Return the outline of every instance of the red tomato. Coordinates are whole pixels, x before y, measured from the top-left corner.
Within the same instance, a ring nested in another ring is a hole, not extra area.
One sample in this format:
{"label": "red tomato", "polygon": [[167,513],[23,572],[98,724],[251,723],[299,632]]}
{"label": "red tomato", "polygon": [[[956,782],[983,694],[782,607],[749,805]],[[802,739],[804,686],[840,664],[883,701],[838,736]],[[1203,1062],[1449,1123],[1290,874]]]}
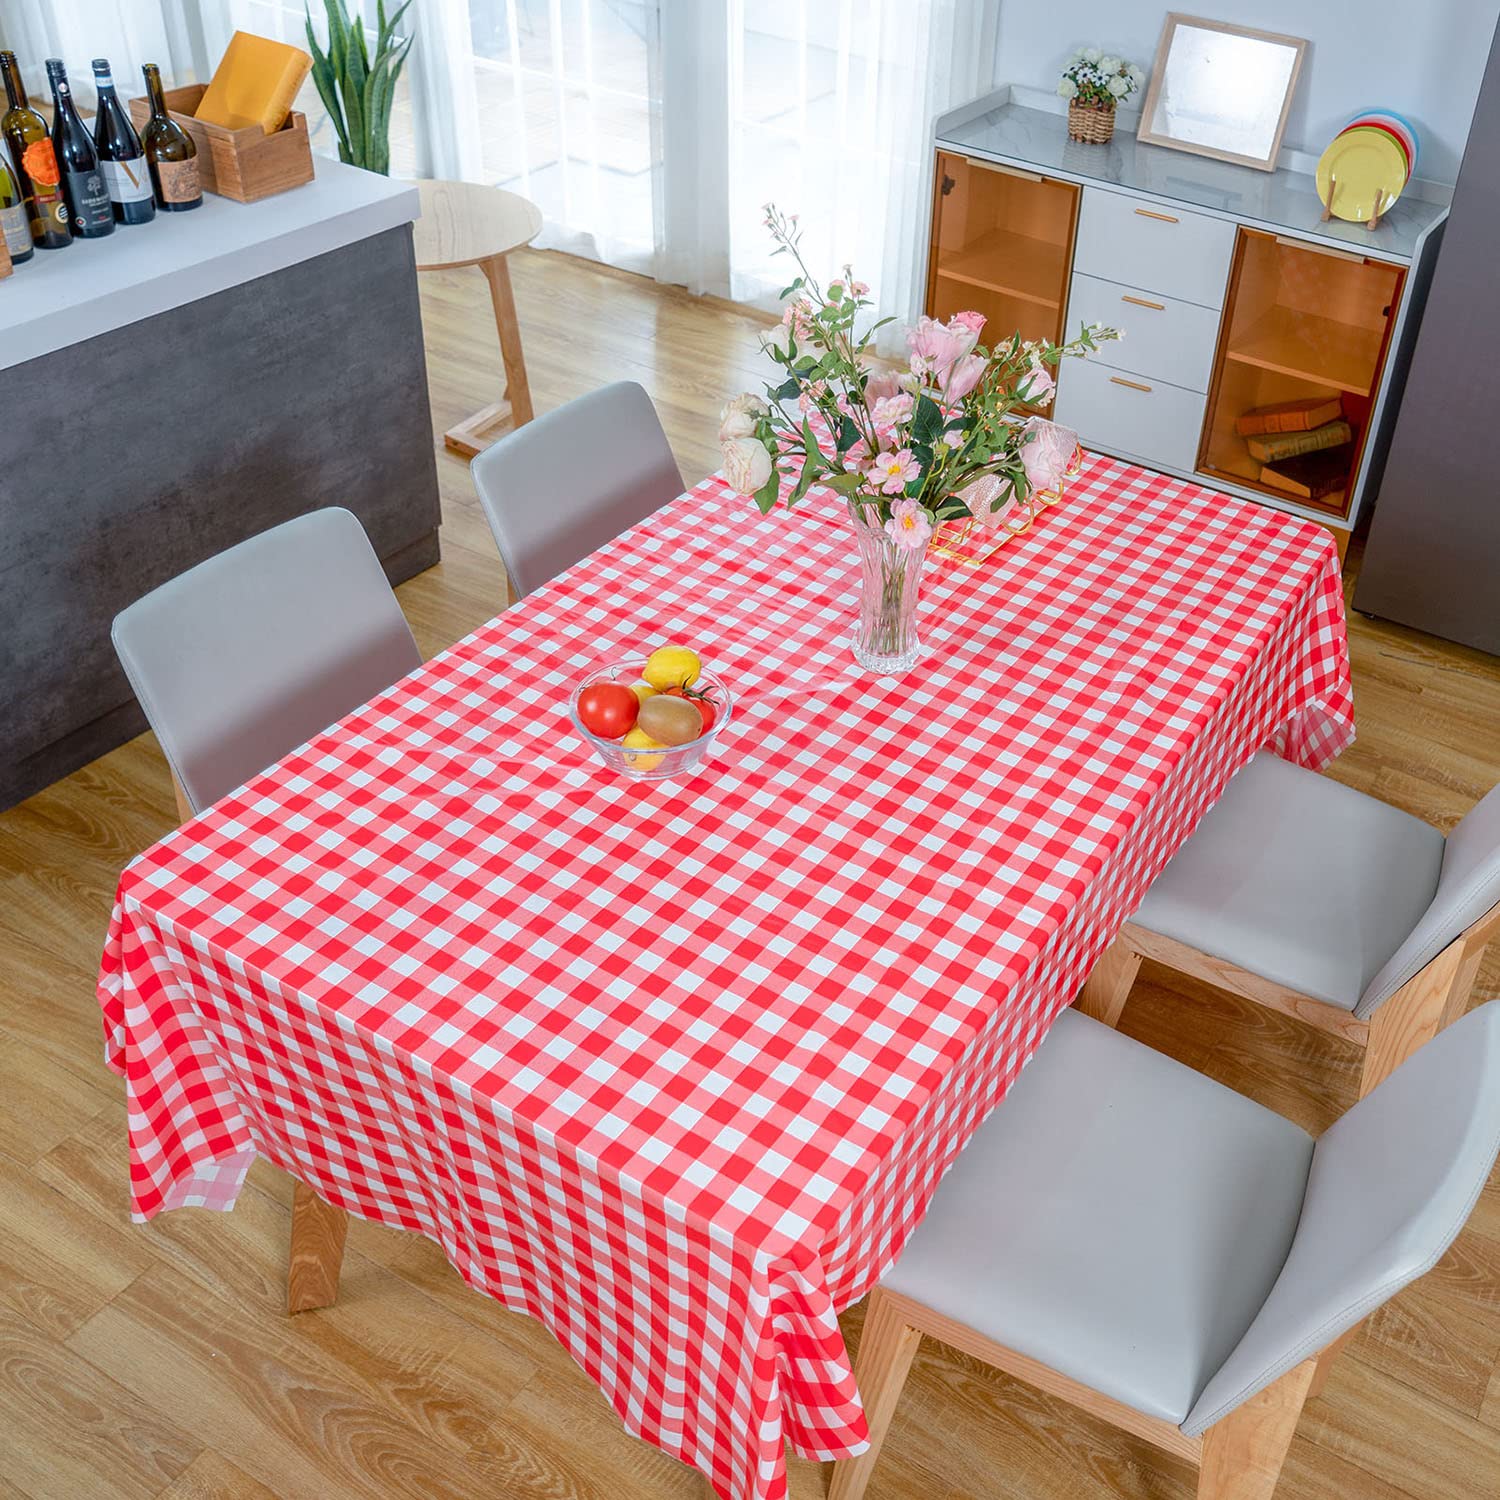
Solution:
{"label": "red tomato", "polygon": [[582,690],[577,701],[578,717],[586,729],[601,738],[618,739],[625,735],[635,724],[639,709],[639,700],[630,687],[619,683],[606,682],[592,685]]}
{"label": "red tomato", "polygon": [[679,687],[667,690],[664,695],[683,698],[692,703],[698,710],[702,718],[703,733],[707,733],[715,721],[717,712],[716,706],[705,694]]}

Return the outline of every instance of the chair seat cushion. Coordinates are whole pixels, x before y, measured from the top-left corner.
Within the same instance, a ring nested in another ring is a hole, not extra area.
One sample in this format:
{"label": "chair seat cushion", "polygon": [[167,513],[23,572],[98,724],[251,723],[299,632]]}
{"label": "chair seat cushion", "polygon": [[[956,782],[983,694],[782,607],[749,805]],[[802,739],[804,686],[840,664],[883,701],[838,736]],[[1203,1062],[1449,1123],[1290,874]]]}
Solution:
{"label": "chair seat cushion", "polygon": [[1353,1011],[1367,986],[1419,921],[1435,894],[1444,851],[1444,836],[1432,826],[1383,802],[1263,752],[1247,763],[1154,883],[1131,921],[1313,998]]}
{"label": "chair seat cushion", "polygon": [[1297,1224],[1313,1151],[1313,1140],[1290,1121],[1073,1010],[1063,1012],[1009,1094],[960,1155],[884,1285],[1139,1411],[1179,1424],[1259,1311],[1285,1260]]}

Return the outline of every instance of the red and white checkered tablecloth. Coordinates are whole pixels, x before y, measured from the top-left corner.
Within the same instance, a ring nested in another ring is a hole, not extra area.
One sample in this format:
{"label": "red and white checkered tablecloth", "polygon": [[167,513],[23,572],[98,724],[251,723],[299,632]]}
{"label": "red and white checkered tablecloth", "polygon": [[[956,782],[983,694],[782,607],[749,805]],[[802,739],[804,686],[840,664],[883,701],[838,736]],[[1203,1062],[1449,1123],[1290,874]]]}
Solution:
{"label": "red and white checkered tablecloth", "polygon": [[[1317,768],[1350,743],[1353,725],[1339,570],[1331,538],[1312,524],[1108,460],[1092,459],[1064,502],[980,569],[933,558],[923,586],[921,664],[900,681],[862,674],[848,653],[859,582],[852,537],[826,492],[768,520],[713,478],[525,600],[132,862],[122,877],[99,980],[109,1063],[127,1078],[135,1217],[190,1203],[228,1208],[257,1152],[356,1214],[431,1235],[470,1284],[544,1321],[637,1435],[700,1468],[734,1500],[784,1494],[784,1440],[812,1459],[861,1452],[867,1432],[836,1315],[872,1287],[901,1249],[947,1166],[998,1101],[1154,876],[1244,761],[1262,745]],[[735,692],[735,716],[710,767],[682,785],[614,780],[568,730],[566,686],[592,664],[671,640],[695,645]]]}

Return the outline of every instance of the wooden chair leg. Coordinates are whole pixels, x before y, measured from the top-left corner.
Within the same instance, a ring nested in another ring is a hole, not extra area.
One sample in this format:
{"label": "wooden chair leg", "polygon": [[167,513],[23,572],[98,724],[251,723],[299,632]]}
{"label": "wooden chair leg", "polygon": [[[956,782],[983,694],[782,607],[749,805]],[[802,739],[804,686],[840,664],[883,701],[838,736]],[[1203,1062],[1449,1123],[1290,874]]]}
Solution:
{"label": "wooden chair leg", "polygon": [[329,1204],[299,1180],[294,1189],[287,1288],[287,1306],[289,1314],[331,1306],[336,1299],[348,1221],[347,1211]]}
{"label": "wooden chair leg", "polygon": [[870,1295],[854,1373],[867,1419],[870,1445],[864,1455],[834,1463],[828,1500],[861,1500],[878,1456],[911,1364],[922,1338],[921,1331],[911,1326],[878,1286]]}
{"label": "wooden chair leg", "polygon": [[1074,1004],[1080,1011],[1112,1028],[1116,1026],[1134,983],[1142,961],[1142,955],[1136,951],[1122,938],[1118,938],[1096,963]]}
{"label": "wooden chair leg", "polygon": [[1372,1014],[1358,1097],[1365,1097],[1411,1055],[1464,1012],[1482,952],[1467,954],[1463,939],[1455,940]]}
{"label": "wooden chair leg", "polygon": [[1324,1349],[1314,1360],[1315,1371],[1307,1392],[1307,1400],[1321,1396],[1326,1385],[1330,1369],[1334,1362],[1359,1332],[1363,1324],[1356,1324]]}
{"label": "wooden chair leg", "polygon": [[1204,1432],[1197,1500],[1271,1500],[1315,1371],[1314,1359],[1303,1362]]}

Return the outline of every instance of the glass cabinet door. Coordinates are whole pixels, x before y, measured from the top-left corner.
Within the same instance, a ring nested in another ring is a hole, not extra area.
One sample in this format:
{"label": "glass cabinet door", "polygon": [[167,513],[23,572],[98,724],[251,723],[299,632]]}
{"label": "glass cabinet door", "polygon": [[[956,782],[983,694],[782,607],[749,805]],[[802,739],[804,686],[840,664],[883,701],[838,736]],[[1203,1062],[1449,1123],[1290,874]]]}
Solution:
{"label": "glass cabinet door", "polygon": [[926,308],[929,315],[944,320],[959,310],[974,309],[987,317],[983,342],[996,344],[1018,330],[1025,339],[1061,340],[1079,191],[1076,185],[1018,169],[972,160],[953,153],[939,152],[935,171],[933,228],[929,257]]}
{"label": "glass cabinet door", "polygon": [[1240,228],[1209,393],[1198,470],[1318,510],[1346,516],[1405,276],[1404,268],[1346,252],[1326,250],[1263,232]]}

